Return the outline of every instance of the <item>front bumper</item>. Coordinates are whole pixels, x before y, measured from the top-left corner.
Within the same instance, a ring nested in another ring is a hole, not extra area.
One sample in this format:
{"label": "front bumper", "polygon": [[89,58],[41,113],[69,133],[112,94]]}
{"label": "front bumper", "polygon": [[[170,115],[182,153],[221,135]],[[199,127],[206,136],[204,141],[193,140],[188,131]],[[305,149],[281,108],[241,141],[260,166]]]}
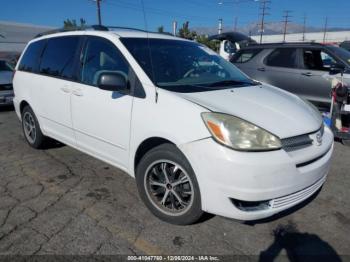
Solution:
{"label": "front bumper", "polygon": [[13,90],[8,90],[10,91],[0,91],[0,106],[5,106],[14,104],[13,103],[14,94]]}
{"label": "front bumper", "polygon": [[[211,138],[197,141],[179,146],[190,162],[196,174],[201,193],[202,209],[207,212],[241,220],[255,220],[268,217],[294,206],[313,195],[323,184],[329,171],[331,158],[333,150],[333,136],[330,130],[326,127],[321,146],[314,144],[306,148],[291,152],[281,150],[266,152],[238,152],[218,144]],[[233,200],[252,202],[265,201],[269,203],[265,208],[252,211],[244,211],[236,206]]]}

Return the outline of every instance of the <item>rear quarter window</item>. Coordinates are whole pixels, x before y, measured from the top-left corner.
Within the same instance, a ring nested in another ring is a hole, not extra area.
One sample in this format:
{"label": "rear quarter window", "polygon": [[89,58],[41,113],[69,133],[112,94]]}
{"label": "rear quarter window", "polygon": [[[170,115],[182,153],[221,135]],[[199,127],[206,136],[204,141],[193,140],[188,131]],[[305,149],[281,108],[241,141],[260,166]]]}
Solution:
{"label": "rear quarter window", "polygon": [[232,63],[245,63],[249,61],[253,58],[259,53],[261,52],[261,49],[248,49],[246,50],[241,50],[235,54],[231,60]]}
{"label": "rear quarter window", "polygon": [[24,53],[19,65],[18,69],[22,71],[24,71],[36,73],[38,72],[39,64],[39,60],[46,43],[46,40],[41,40],[32,43],[28,46]]}

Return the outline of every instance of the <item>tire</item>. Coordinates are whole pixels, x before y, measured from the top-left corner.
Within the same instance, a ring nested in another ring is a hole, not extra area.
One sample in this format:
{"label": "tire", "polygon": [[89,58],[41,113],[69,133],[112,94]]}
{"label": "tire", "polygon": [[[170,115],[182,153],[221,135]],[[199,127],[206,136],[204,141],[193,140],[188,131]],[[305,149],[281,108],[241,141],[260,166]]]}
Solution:
{"label": "tire", "polygon": [[24,136],[26,140],[30,146],[36,149],[39,149],[44,147],[46,141],[46,137],[43,134],[41,130],[37,119],[33,111],[29,105],[25,106],[22,112],[22,128]]}
{"label": "tire", "polygon": [[201,208],[201,201],[200,192],[197,180],[193,170],[190,164],[184,155],[173,144],[163,144],[152,149],[146,153],[139,163],[136,169],[136,181],[139,193],[141,198],[150,211],[156,216],[162,220],[172,224],[183,225],[187,225],[195,223],[201,218],[204,213]]}

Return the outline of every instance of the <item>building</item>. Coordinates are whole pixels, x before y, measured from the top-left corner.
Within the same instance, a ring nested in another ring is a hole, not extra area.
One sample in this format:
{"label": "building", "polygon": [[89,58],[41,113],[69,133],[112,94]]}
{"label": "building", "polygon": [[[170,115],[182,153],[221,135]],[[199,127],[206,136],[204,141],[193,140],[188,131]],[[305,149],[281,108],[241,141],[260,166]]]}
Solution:
{"label": "building", "polygon": [[17,53],[17,54],[22,52],[28,42],[32,39],[39,33],[53,29],[52,27],[44,26],[40,26],[29,24],[25,24],[10,22],[0,21],[0,57],[6,54],[12,54]]}
{"label": "building", "polygon": [[[306,33],[305,35],[305,39],[304,41],[310,42],[329,43],[340,43],[347,40],[350,40],[350,31],[338,31],[336,32],[327,32],[325,36],[323,32],[318,32]],[[278,34],[276,35],[263,35],[263,42],[266,43],[282,42],[283,40],[283,34]],[[301,33],[298,33],[294,34],[287,34],[286,37],[286,42],[301,42],[303,41],[303,34]],[[256,36],[252,36],[253,39],[258,42],[260,41],[260,35]],[[325,42],[324,40],[325,37]]]}

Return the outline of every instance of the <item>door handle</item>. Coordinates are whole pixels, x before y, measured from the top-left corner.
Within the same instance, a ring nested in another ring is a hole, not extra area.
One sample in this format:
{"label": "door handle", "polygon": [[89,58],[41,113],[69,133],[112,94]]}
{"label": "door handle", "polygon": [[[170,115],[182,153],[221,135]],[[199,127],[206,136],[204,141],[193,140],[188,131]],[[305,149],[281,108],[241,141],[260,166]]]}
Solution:
{"label": "door handle", "polygon": [[71,89],[66,86],[64,86],[60,88],[63,92],[68,93],[72,92],[71,91]]}
{"label": "door handle", "polygon": [[72,91],[72,94],[76,96],[83,96],[84,95],[82,90],[80,89],[76,89]]}
{"label": "door handle", "polygon": [[302,73],[302,75],[310,77],[314,75],[310,72],[305,72],[307,73]]}
{"label": "door handle", "polygon": [[256,69],[259,71],[265,72],[267,70],[263,67]]}

